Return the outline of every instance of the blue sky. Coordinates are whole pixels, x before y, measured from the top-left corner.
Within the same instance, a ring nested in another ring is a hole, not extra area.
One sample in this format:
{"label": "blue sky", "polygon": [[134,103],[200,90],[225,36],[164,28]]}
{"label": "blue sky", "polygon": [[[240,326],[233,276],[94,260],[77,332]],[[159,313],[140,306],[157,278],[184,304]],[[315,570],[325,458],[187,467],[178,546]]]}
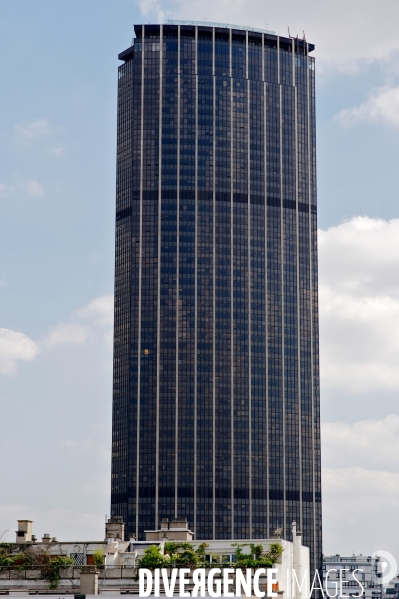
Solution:
{"label": "blue sky", "polygon": [[320,230],[320,285],[325,553],[391,551],[399,555],[397,512],[399,501],[399,371],[399,282],[398,160],[399,150],[399,40],[395,29],[399,8],[395,0],[382,0],[378,6],[368,0],[313,1],[309,0],[224,0],[203,2],[150,0],[15,0],[2,4],[0,11],[1,80],[0,145],[0,415],[0,531],[8,529],[11,540],[17,518],[33,518],[36,535],[48,532],[64,539],[102,538],[104,517],[109,508],[112,341],[117,54],[131,44],[134,23],[164,21],[168,18],[225,21],[270,28],[286,35],[287,27],[316,44],[319,226]]}

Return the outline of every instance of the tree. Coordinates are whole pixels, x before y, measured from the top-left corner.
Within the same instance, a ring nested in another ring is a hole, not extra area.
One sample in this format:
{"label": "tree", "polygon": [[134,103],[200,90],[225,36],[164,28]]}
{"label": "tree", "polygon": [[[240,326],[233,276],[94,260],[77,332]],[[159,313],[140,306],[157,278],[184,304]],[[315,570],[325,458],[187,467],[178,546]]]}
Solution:
{"label": "tree", "polygon": [[74,560],[64,555],[52,556],[49,551],[49,547],[26,545],[18,545],[10,543],[0,543],[0,567],[12,567],[19,571],[29,566],[34,567],[40,570],[42,578],[48,581],[50,590],[58,587],[62,571],[73,565]]}
{"label": "tree", "polygon": [[205,550],[208,545],[202,542],[196,549],[191,543],[183,542],[166,542],[163,547],[163,553],[160,546],[156,545],[152,545],[144,551],[144,556],[138,561],[138,568],[147,568],[151,570],[164,567],[186,567],[195,568],[204,567],[208,564],[205,560]]}
{"label": "tree", "polygon": [[158,568],[164,567],[164,557],[159,546],[155,545],[152,545],[144,551],[144,555],[138,562],[138,568],[146,568],[152,570]]}
{"label": "tree", "polygon": [[[282,546],[280,544],[276,543],[271,544],[268,551],[265,551],[261,544],[256,545],[251,543],[252,544],[247,544],[237,545],[236,554],[236,568],[271,568],[274,563],[278,562],[282,554],[283,550]],[[250,553],[244,553],[241,549],[245,546],[250,546]]]}
{"label": "tree", "polygon": [[99,547],[93,554],[94,563],[97,568],[102,567],[104,566],[105,558],[102,547]]}

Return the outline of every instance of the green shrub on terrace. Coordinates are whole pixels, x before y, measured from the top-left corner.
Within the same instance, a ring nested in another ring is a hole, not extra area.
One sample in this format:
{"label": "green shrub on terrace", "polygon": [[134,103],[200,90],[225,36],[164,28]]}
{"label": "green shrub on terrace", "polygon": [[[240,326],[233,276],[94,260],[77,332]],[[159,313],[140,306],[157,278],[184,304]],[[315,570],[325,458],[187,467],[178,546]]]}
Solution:
{"label": "green shrub on terrace", "polygon": [[4,543],[0,545],[0,569],[10,567],[21,570],[28,566],[36,568],[41,571],[41,576],[49,582],[49,589],[55,589],[58,587],[62,570],[74,565],[74,560],[63,555],[57,556],[50,555],[48,548],[29,545],[24,546],[13,544],[6,544]]}
{"label": "green shrub on terrace", "polygon": [[[280,544],[276,543],[271,544],[269,550],[266,552],[261,544],[256,545],[251,543],[252,544],[247,544],[237,545],[236,554],[236,559],[235,568],[269,568],[280,560],[283,550],[282,546]],[[245,546],[250,546],[250,551],[249,555],[241,550]]]}
{"label": "green shrub on terrace", "polygon": [[[209,562],[205,560],[205,550],[209,544],[203,543],[196,548],[190,543],[186,542],[166,542],[163,547],[164,554],[160,545],[152,545],[144,551],[144,555],[138,562],[138,569],[143,568],[147,568],[151,570],[158,568],[188,567],[192,569],[208,567],[210,566]],[[283,550],[282,546],[277,543],[273,543],[266,552],[261,544],[236,544],[235,559],[234,563],[224,562],[220,563],[220,556],[213,553],[213,562],[212,566],[222,567],[245,568],[269,568],[280,560]],[[250,553],[244,553],[243,549],[244,545],[250,547]]]}
{"label": "green shrub on terrace", "polygon": [[144,551],[144,556],[138,562],[138,568],[147,568],[151,570],[157,568],[186,567],[195,568],[204,567],[208,564],[205,560],[205,550],[208,545],[202,542],[196,549],[192,544],[185,542],[166,542],[164,545],[164,553],[162,553],[161,547],[157,545],[152,545]]}
{"label": "green shrub on terrace", "polygon": [[97,568],[103,567],[105,562],[105,557],[102,546],[101,548],[100,546],[93,554],[94,564]]}
{"label": "green shrub on terrace", "polygon": [[161,568],[165,566],[165,562],[164,555],[162,554],[160,546],[156,545],[152,545],[144,551],[144,555],[138,562],[138,568],[146,568],[152,570],[157,568]]}

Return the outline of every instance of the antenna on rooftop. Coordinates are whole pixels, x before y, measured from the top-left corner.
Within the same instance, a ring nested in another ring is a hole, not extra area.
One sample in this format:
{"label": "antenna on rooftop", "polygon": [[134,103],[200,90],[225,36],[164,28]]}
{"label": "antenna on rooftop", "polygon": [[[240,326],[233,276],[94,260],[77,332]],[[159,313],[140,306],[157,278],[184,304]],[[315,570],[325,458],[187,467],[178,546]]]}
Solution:
{"label": "antenna on rooftop", "polygon": [[306,37],[304,29],[303,32],[303,40],[306,41]]}
{"label": "antenna on rooftop", "polygon": [[290,30],[289,26],[287,26],[288,32],[288,37],[291,38]]}

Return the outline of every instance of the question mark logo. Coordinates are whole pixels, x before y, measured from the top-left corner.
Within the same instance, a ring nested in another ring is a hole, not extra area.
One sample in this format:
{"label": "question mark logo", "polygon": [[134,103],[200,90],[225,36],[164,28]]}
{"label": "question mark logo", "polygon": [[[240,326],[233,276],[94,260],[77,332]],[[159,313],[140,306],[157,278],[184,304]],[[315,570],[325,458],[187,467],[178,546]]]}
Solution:
{"label": "question mark logo", "polygon": [[371,557],[377,560],[377,571],[378,583],[385,584],[389,582],[396,576],[397,572],[397,564],[396,560],[392,554],[386,551],[382,550],[378,550],[373,553]]}

